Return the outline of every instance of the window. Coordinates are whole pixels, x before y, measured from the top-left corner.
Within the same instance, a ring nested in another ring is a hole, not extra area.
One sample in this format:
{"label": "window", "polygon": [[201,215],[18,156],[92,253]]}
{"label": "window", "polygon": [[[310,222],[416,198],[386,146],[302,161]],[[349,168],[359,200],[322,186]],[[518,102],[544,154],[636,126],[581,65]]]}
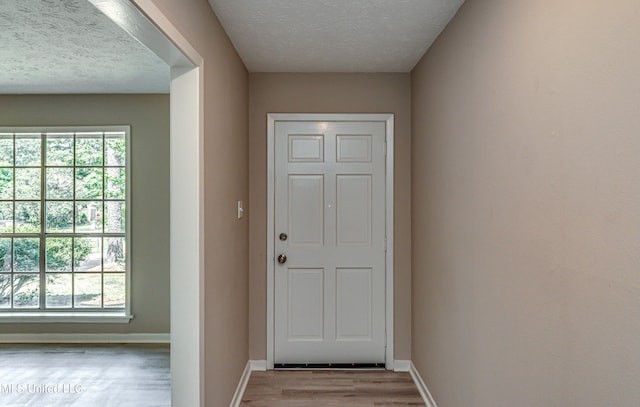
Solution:
{"label": "window", "polygon": [[63,311],[84,312],[128,311],[129,261],[128,234],[129,183],[128,164],[129,127],[124,126],[110,127],[28,129],[24,128],[0,128],[0,313],[59,312]]}

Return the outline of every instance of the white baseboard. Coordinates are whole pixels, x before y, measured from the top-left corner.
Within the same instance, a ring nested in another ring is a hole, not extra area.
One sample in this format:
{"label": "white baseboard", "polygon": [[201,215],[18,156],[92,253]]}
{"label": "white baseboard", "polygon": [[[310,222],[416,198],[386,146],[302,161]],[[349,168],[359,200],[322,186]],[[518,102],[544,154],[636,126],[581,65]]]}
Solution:
{"label": "white baseboard", "polygon": [[166,333],[143,333],[121,334],[54,334],[45,333],[41,334],[0,334],[0,343],[166,343],[170,343],[170,334]]}
{"label": "white baseboard", "polygon": [[239,407],[245,392],[252,371],[267,371],[267,360],[249,360],[245,368],[240,380],[233,398],[230,404],[230,407]]}
{"label": "white baseboard", "polygon": [[393,370],[396,372],[408,372],[410,371],[411,361],[409,360],[395,360],[394,362],[394,366]]}
{"label": "white baseboard", "polygon": [[266,371],[267,369],[267,361],[265,360],[250,360],[251,367],[251,371]]}
{"label": "white baseboard", "polygon": [[252,368],[252,361],[248,361],[241,377],[234,395],[230,404],[230,407],[239,407],[240,405],[251,374]]}
{"label": "white baseboard", "polygon": [[411,361],[410,364],[409,372],[421,395],[427,407],[437,407],[437,406],[432,396],[422,378],[415,366]]}

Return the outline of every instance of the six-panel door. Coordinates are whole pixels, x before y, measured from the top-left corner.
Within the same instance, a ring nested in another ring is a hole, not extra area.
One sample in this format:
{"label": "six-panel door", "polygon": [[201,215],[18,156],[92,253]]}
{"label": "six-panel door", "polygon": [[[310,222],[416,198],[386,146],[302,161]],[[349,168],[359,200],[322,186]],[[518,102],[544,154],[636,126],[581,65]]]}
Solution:
{"label": "six-panel door", "polygon": [[[286,262],[275,264],[275,363],[385,363],[385,122],[275,122],[275,259],[281,254],[286,255]],[[280,238],[282,233],[287,234],[284,240]]]}

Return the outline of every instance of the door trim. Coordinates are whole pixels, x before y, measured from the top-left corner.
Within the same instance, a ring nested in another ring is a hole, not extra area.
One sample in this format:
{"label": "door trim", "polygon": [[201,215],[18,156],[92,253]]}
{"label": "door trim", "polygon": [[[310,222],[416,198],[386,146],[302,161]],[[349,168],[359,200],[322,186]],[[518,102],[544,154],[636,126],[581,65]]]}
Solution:
{"label": "door trim", "polygon": [[275,122],[280,121],[369,121],[386,122],[386,216],[385,227],[386,233],[385,290],[385,324],[386,336],[385,367],[388,371],[394,369],[394,333],[393,308],[394,300],[393,291],[394,271],[393,267],[394,229],[394,114],[301,114],[267,113],[267,152],[268,156],[267,173],[267,264],[267,369],[274,369],[274,355],[275,335],[274,324],[275,258],[274,254],[275,240],[275,212]]}

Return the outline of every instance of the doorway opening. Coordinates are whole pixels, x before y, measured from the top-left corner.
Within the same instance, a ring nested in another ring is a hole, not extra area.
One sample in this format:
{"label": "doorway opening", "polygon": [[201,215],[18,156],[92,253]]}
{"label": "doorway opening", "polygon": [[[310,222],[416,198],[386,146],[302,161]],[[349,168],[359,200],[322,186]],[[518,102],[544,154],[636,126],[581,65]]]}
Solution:
{"label": "doorway opening", "polygon": [[151,50],[171,67],[170,104],[170,251],[171,391],[172,405],[201,406],[204,392],[202,377],[203,333],[203,231],[201,227],[203,216],[203,179],[202,175],[203,105],[202,71],[203,59],[199,54],[151,1],[143,0],[132,2],[128,0],[88,0],[96,7],[133,37]]}

